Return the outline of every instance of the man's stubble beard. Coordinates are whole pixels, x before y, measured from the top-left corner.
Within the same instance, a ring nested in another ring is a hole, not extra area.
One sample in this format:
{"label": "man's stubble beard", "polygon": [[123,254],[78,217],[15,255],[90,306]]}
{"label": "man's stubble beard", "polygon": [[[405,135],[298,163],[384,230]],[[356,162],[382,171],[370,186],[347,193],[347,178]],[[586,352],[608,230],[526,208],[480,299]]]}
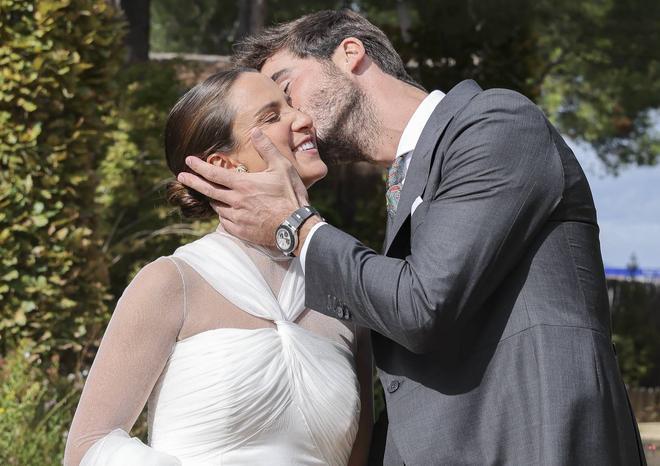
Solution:
{"label": "man's stubble beard", "polygon": [[318,92],[310,98],[309,112],[314,116],[314,121],[317,132],[317,144],[321,158],[327,165],[335,165],[359,162],[367,162],[374,163],[374,153],[380,133],[379,126],[374,107],[367,94],[340,71],[336,67],[332,62],[324,66],[324,80]]}

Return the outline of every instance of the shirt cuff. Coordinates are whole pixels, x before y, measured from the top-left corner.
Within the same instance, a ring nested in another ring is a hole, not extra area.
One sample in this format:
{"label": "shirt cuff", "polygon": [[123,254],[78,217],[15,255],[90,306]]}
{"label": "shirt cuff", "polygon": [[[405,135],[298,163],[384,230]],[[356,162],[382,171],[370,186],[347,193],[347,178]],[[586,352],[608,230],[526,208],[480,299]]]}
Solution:
{"label": "shirt cuff", "polygon": [[320,222],[315,224],[312,228],[308,234],[301,250],[300,257],[300,262],[302,269],[304,275],[305,272],[305,263],[306,255],[309,245],[314,234],[318,228],[324,225],[327,225],[327,222]]}

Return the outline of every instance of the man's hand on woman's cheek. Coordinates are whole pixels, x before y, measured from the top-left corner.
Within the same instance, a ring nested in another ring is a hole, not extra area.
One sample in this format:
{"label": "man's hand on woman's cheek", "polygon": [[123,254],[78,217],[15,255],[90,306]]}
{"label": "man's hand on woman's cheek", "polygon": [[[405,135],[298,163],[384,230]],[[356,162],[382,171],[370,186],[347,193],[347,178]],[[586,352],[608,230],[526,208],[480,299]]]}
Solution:
{"label": "man's hand on woman's cheek", "polygon": [[255,173],[240,173],[210,164],[195,157],[187,157],[186,163],[194,173],[181,172],[177,178],[183,184],[197,191],[211,199],[213,208],[218,214],[225,229],[231,234],[248,241],[267,246],[275,246],[275,229],[300,206],[308,204],[307,192],[295,169],[262,132],[257,129],[252,133],[252,143],[268,166],[264,171]]}

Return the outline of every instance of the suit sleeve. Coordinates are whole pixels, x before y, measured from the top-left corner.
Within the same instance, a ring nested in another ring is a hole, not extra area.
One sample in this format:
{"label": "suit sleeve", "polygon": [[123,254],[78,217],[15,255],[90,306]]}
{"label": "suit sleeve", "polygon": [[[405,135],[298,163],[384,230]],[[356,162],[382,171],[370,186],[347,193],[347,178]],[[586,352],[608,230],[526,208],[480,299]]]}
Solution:
{"label": "suit sleeve", "polygon": [[358,325],[370,328],[416,353],[425,353],[439,349],[443,336],[455,332],[461,323],[475,314],[525,252],[561,199],[563,188],[563,172],[560,159],[552,140],[549,125],[542,113],[531,101],[512,91],[496,90],[479,93],[455,118],[446,136],[451,138],[444,153],[437,153],[435,158],[442,157],[441,181],[429,204],[425,219],[413,233],[410,255],[403,259],[385,257],[364,246],[356,239],[329,225],[319,228],[309,244],[306,262],[306,294],[308,307],[335,317],[349,314]]}

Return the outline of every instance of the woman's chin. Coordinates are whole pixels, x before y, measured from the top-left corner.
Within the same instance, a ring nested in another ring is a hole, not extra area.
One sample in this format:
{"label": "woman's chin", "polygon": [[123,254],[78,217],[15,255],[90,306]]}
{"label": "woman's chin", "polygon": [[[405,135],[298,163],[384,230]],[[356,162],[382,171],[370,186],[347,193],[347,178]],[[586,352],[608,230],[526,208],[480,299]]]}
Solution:
{"label": "woman's chin", "polygon": [[313,170],[306,170],[307,173],[301,174],[301,178],[306,188],[308,189],[314,184],[324,178],[328,174],[328,169],[325,163],[321,162],[318,167]]}

